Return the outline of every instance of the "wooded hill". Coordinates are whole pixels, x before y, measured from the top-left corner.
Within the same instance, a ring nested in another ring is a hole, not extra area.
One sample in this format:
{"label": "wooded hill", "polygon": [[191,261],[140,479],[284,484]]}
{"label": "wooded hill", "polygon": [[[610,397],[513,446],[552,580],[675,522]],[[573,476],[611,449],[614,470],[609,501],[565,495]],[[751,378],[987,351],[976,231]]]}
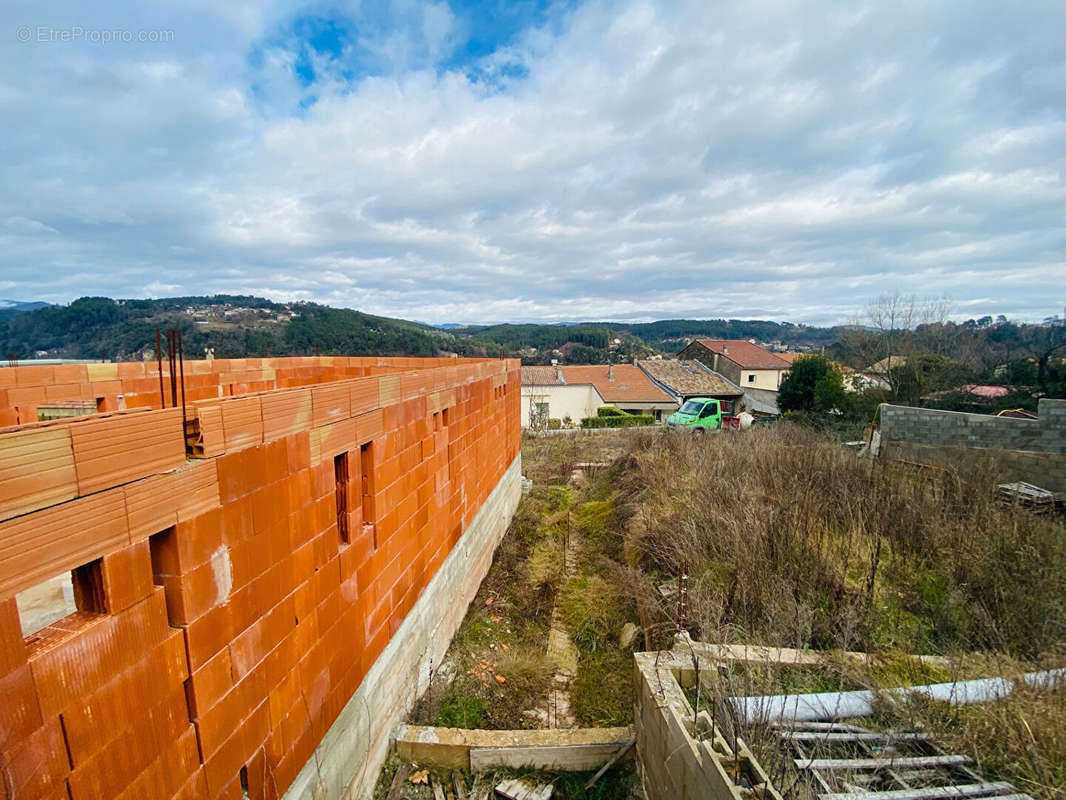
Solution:
{"label": "wooded hill", "polygon": [[49,306],[27,311],[12,311],[0,318],[0,356],[22,360],[38,356],[76,358],[138,359],[154,350],[155,329],[179,328],[182,332],[186,357],[203,358],[205,348],[212,348],[218,358],[272,355],[344,354],[434,356],[442,349],[449,349],[455,337],[426,325],[309,303],[282,304],[256,297],[219,295],[210,297],[182,297],[153,300],[116,300],[100,297],[84,297],[65,306]]}

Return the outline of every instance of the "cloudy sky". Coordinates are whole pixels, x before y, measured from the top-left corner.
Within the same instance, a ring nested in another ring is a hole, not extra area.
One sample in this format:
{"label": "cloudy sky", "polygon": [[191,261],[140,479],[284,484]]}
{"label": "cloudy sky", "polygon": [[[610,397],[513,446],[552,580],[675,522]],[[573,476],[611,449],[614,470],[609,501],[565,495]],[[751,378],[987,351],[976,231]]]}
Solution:
{"label": "cloudy sky", "polygon": [[86,3],[37,1],[6,5],[0,45],[0,298],[65,302],[86,294],[145,297],[224,292],[309,300],[431,322],[752,317],[819,323],[844,321],[876,295],[891,291],[951,297],[961,318],[1001,313],[1028,320],[1062,312],[1066,292],[1066,2],[791,2],[768,0],[570,2],[441,0],[295,4],[238,0]]}

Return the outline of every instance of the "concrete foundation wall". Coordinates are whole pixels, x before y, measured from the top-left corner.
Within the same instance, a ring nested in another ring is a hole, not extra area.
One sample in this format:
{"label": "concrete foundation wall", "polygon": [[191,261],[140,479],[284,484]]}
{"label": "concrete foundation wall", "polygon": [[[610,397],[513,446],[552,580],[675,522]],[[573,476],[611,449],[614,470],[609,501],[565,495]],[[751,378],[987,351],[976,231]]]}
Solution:
{"label": "concrete foundation wall", "polygon": [[888,405],[881,407],[880,425],[882,454],[886,457],[947,464],[958,463],[960,459],[996,457],[1002,480],[1023,480],[1054,491],[1066,491],[1066,400],[1042,399],[1038,406],[1038,419],[1030,420]]}
{"label": "concrete foundation wall", "polygon": [[370,798],[377,775],[388,754],[391,733],[427,687],[431,669],[439,665],[491,563],[495,550],[507,527],[520,499],[521,458],[519,454],[489,496],[363,680],[284,797],[311,800],[357,799]]}

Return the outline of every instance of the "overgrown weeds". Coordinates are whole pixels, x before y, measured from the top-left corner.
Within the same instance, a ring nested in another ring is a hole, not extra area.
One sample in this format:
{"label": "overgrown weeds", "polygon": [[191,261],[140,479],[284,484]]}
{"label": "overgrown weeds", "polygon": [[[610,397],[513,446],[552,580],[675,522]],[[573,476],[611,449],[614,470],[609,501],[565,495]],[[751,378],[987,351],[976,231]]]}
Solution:
{"label": "overgrown weeds", "polygon": [[[680,435],[642,436],[631,449],[618,483],[626,496],[629,520],[625,543],[626,558],[645,582],[632,591],[646,603],[655,596],[654,585],[687,571],[689,617],[698,639],[756,641],[781,646],[870,650],[893,648],[920,653],[940,653],[964,649],[993,650],[1024,658],[1061,647],[1066,638],[1066,528],[1059,522],[995,504],[995,472],[992,460],[964,468],[919,470],[889,463],[857,460],[855,455],[800,427],[784,425],[701,439]],[[675,613],[670,603],[658,602],[658,621],[668,621]]]}

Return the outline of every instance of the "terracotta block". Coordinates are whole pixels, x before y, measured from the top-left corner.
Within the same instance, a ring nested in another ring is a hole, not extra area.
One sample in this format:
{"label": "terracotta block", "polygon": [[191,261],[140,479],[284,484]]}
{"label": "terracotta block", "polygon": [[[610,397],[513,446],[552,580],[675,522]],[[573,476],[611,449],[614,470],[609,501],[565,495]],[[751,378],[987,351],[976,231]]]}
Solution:
{"label": "terracotta block", "polygon": [[229,646],[233,673],[238,680],[247,674],[266,657],[266,655],[278,645],[295,625],[294,600],[290,597],[281,602],[246,630],[234,638]]}
{"label": "terracotta block", "polygon": [[356,418],[357,428],[357,438],[361,444],[382,437],[384,430],[384,411],[378,408],[377,410],[371,411]]}
{"label": "terracotta block", "polygon": [[309,430],[312,425],[312,390],[305,388],[271,392],[262,397],[263,433],[264,441],[270,441]]}
{"label": "terracotta block", "polygon": [[346,419],[351,416],[350,389],[345,382],[318,385],[311,389],[312,403],[312,427],[319,427]]}
{"label": "terracotta block", "polygon": [[340,453],[354,449],[358,447],[357,427],[354,419],[345,419],[338,422],[313,429],[310,433],[310,457],[312,465],[316,465],[326,460],[330,460]]}
{"label": "terracotta block", "polygon": [[220,403],[222,413],[226,452],[230,452],[261,444],[263,440],[263,422],[261,398],[257,395],[228,400]]}
{"label": "terracotta block", "polygon": [[289,473],[285,439],[279,439],[275,441],[266,443],[256,451],[258,457],[263,463],[263,484],[272,484],[284,479]]}
{"label": "terracotta block", "polygon": [[205,401],[197,404],[194,416],[199,435],[200,458],[212,458],[226,452],[226,444],[222,408],[218,403]]}
{"label": "terracotta block", "polygon": [[177,521],[176,506],[182,496],[178,482],[176,472],[168,472],[124,485],[121,489],[125,497],[127,513],[127,521],[132,541],[142,540],[153,534],[175,525]]}
{"label": "terracotta block", "polygon": [[222,545],[223,511],[221,507],[216,507],[188,520],[179,522],[171,533],[152,541],[159,555],[153,555],[153,559],[158,561],[156,572],[175,575],[185,574],[206,563]]}
{"label": "terracotta block", "polygon": [[55,383],[55,366],[47,365],[27,365],[15,367],[15,385],[19,387],[37,387]]}
{"label": "terracotta block", "polygon": [[227,605],[222,605],[214,608],[206,614],[184,628],[189,665],[193,671],[197,670],[215,655],[227,646],[233,635],[232,621]]}
{"label": "terracotta block", "polygon": [[293,474],[309,469],[311,464],[310,455],[310,432],[303,432],[286,438],[287,472]]}
{"label": "terracotta block", "polygon": [[153,589],[152,561],[147,540],[143,540],[103,557],[101,568],[101,573],[108,612],[115,613],[124,610],[149,596]]}
{"label": "terracotta block", "polygon": [[[92,399],[89,394],[89,387],[84,384],[72,383],[52,384],[44,387],[44,396],[46,404],[80,401],[87,401]],[[88,413],[95,413],[95,408],[94,410]]]}
{"label": "terracotta block", "polygon": [[351,415],[356,416],[361,415],[379,408],[380,404],[380,380],[376,378],[363,378],[355,380],[348,381]]}
{"label": "terracotta block", "polygon": [[400,401],[401,395],[400,377],[397,373],[396,374],[382,375],[379,379],[380,405],[384,407],[392,405]]}
{"label": "terracotta block", "polygon": [[221,698],[231,691],[234,685],[229,650],[225,647],[191,675],[190,712],[194,719],[197,719],[209,709],[217,704]]}
{"label": "terracotta block", "polygon": [[185,463],[185,448],[181,425],[181,409],[162,410],[86,420],[70,425],[79,494],[85,495],[178,467]]}
{"label": "terracotta block", "polygon": [[232,568],[228,550],[222,546],[213,558],[206,563],[184,574],[178,575],[156,574],[156,580],[161,581],[166,593],[168,620],[174,626],[187,626],[229,600],[233,586]]}
{"label": "terracotta block", "polygon": [[202,767],[191,775],[184,785],[178,791],[171,800],[199,800],[208,796],[208,790],[205,771]]}
{"label": "terracotta block", "polygon": [[183,681],[188,677],[184,641],[181,631],[173,631],[163,643],[91,694],[80,697],[62,713],[66,741],[75,765],[81,765],[130,726],[136,718],[130,716],[140,713],[147,707],[156,705],[170,697],[173,703],[179,689],[184,692]]}
{"label": "terracotta block", "polygon": [[177,504],[177,518],[180,523],[217,508],[221,504],[218,477],[218,459],[211,459],[190,464],[176,470],[176,480],[180,494]]}
{"label": "terracotta block", "polygon": [[74,614],[47,629],[41,644],[32,649],[29,660],[40,700],[42,714],[50,716],[59,714],[80,698],[94,691],[141,659],[145,653],[161,644],[171,634],[167,621],[162,587],[156,587],[151,596],[126,610],[114,615]]}
{"label": "terracotta block", "polygon": [[0,519],[4,519],[69,500],[77,495],[77,482],[69,427],[50,427],[0,434]]}
{"label": "terracotta block", "polygon": [[120,734],[71,771],[69,781],[72,798],[110,798],[119,795],[133,779],[150,766],[189,726],[185,704],[184,690],[180,688],[167,694],[163,701],[130,715],[128,725]]}
{"label": "terracotta block", "polygon": [[0,767],[4,775],[4,785],[11,799],[49,797],[61,787],[70,770],[58,716],[45,720],[43,725],[27,737],[0,752]]}
{"label": "terracotta block", "polygon": [[[144,378],[147,373],[147,362],[142,361],[138,362],[116,362],[118,378],[122,380],[130,380]],[[168,374],[166,365],[164,369],[165,385],[169,382]],[[158,374],[155,369],[153,364],[153,375]]]}
{"label": "terracotta block", "polygon": [[216,797],[238,774],[240,770],[262,745],[269,732],[269,717],[267,704],[264,702],[246,717],[241,726],[219,749],[213,756],[207,758],[205,766],[209,791]]}
{"label": "terracotta block", "polygon": [[221,530],[223,542],[232,548],[236,546],[254,534],[253,515],[253,506],[250,497],[244,497],[222,506],[222,523]]}
{"label": "terracotta block", "polygon": [[26,663],[27,657],[26,648],[22,634],[16,599],[13,596],[0,601],[0,675],[4,675],[16,669]]}
{"label": "terracotta block", "polygon": [[9,596],[129,544],[124,495],[121,490],[112,490],[58,505],[0,523],[0,596]]}
{"label": "terracotta block", "polygon": [[0,706],[0,751],[6,750],[16,742],[26,739],[43,724],[31,670],[27,663],[0,677],[0,697],[4,698]]}

